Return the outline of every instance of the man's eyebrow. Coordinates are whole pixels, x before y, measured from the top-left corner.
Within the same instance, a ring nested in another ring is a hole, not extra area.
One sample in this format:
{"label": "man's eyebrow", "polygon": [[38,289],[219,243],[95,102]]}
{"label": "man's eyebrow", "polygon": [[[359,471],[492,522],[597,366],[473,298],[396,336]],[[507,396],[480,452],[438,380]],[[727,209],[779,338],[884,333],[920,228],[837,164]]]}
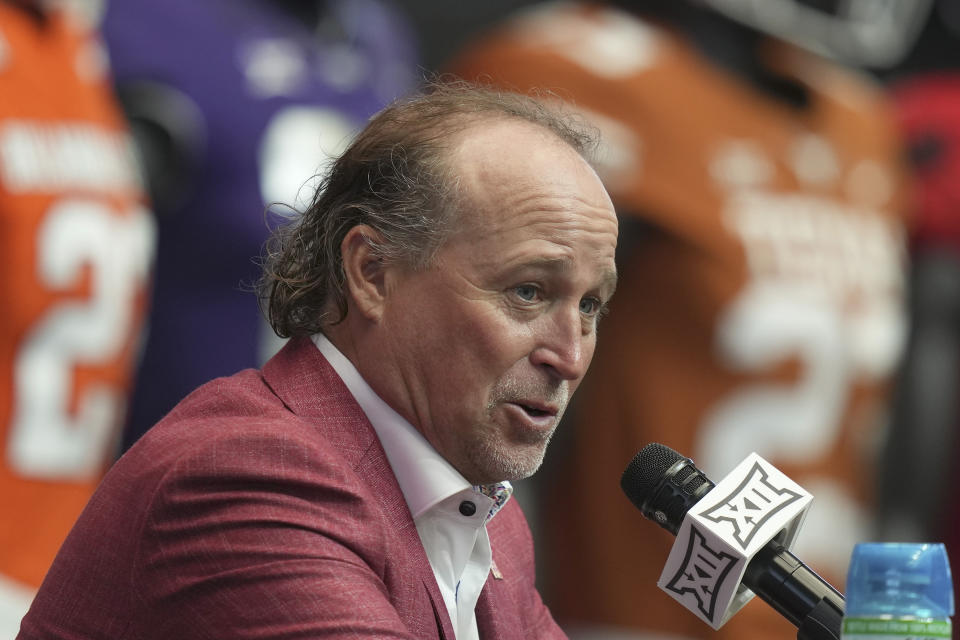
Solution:
{"label": "man's eyebrow", "polygon": [[600,288],[604,291],[605,297],[609,300],[613,295],[616,289],[618,281],[618,275],[615,269],[606,271],[602,280]]}
{"label": "man's eyebrow", "polygon": [[568,270],[573,264],[573,260],[568,256],[559,255],[557,256],[540,256],[523,262],[520,266],[526,268],[542,268],[546,270],[552,270],[561,271]]}
{"label": "man's eyebrow", "polygon": [[[573,265],[573,259],[568,256],[541,256],[524,262],[519,267],[525,269],[542,269],[546,271],[551,271],[562,272],[570,269]],[[600,280],[598,288],[602,290],[607,298],[611,298],[617,286],[618,276],[616,268],[605,271]]]}

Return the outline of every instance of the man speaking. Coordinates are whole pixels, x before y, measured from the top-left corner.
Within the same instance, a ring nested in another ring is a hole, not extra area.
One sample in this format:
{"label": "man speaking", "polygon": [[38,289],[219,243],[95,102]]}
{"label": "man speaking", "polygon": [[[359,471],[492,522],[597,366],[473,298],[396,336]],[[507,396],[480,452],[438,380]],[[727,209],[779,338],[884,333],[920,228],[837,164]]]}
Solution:
{"label": "man speaking", "polygon": [[582,379],[594,352],[597,322],[615,287],[616,216],[604,188],[586,159],[594,142],[571,121],[528,98],[460,85],[441,85],[378,113],[334,165],[307,211],[276,232],[267,256],[262,290],[274,330],[293,339],[261,371],[249,370],[205,384],[185,399],[114,466],[74,527],[22,624],[20,638],[448,638],[547,638],[563,636],[535,589],[531,536],[519,506],[509,500],[509,481],[533,474],[571,395]]}

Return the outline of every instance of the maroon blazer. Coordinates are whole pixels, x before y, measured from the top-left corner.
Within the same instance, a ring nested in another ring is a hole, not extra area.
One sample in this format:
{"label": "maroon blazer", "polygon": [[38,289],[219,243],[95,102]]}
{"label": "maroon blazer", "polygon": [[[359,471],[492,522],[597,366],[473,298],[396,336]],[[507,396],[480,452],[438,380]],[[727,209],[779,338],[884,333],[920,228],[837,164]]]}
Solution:
{"label": "maroon blazer", "polygon": [[[249,370],[210,382],[187,397],[112,467],[67,538],[21,626],[20,639],[95,639],[380,638],[454,638],[447,612],[411,515],[375,431],[336,373],[309,339],[295,339],[259,371]],[[535,589],[532,540],[524,515],[513,500],[487,525],[499,577],[489,576],[476,607],[480,638],[564,638]]]}

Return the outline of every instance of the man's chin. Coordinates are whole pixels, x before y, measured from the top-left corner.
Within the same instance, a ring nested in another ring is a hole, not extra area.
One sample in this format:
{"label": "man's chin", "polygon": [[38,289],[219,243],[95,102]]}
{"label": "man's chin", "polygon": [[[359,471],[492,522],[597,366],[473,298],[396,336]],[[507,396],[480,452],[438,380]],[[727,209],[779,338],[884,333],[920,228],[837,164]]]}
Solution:
{"label": "man's chin", "polygon": [[[470,481],[474,484],[489,484],[497,482],[522,480],[531,476],[542,466],[547,443],[541,443],[537,446],[525,445],[513,445],[513,449],[509,452],[488,450],[484,452],[477,450],[481,457],[475,461],[478,472],[476,475],[485,479],[479,482]],[[520,451],[516,449],[528,449],[528,451]]]}

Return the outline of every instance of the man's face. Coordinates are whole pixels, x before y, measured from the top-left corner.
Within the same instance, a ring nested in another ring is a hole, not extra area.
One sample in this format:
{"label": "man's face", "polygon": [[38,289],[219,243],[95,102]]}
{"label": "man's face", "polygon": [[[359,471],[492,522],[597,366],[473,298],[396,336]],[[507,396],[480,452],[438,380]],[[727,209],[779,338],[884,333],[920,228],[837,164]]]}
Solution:
{"label": "man's face", "polygon": [[539,467],[551,435],[593,357],[599,314],[613,292],[616,280],[614,258],[618,224],[610,200],[594,172],[574,151],[544,131],[525,122],[491,122],[467,135],[454,154],[454,173],[461,178],[461,227],[439,251],[435,265],[424,271],[393,268],[386,281],[387,294],[382,325],[394,374],[384,395],[468,481],[476,484],[527,477]]}

